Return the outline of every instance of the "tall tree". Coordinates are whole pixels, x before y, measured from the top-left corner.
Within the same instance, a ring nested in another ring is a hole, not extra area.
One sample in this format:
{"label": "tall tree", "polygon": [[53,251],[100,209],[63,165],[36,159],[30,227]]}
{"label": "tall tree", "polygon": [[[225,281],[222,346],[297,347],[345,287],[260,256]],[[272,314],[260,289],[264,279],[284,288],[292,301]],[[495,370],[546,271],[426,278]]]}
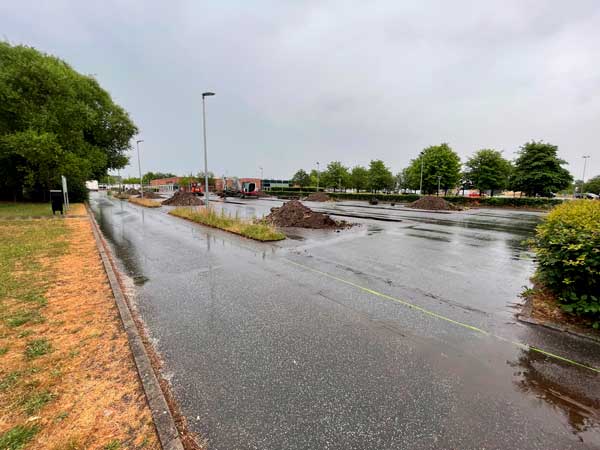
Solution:
{"label": "tall tree", "polygon": [[466,168],[464,178],[474,187],[480,191],[490,190],[492,197],[495,191],[507,188],[512,168],[511,163],[507,160],[503,158],[501,152],[491,149],[483,149],[476,152],[465,164]]}
{"label": "tall tree", "polygon": [[393,189],[395,182],[395,180],[389,168],[385,166],[385,163],[381,160],[372,160],[369,165],[368,175],[369,183],[369,188],[374,191],[387,190]]}
{"label": "tall tree", "polygon": [[81,200],[87,193],[84,182],[88,179],[102,179],[109,169],[123,168],[129,162],[126,152],[130,147],[130,140],[137,130],[127,113],[113,102],[109,94],[101,88],[93,77],[81,75],[60,59],[39,52],[32,48],[0,42],[0,198],[19,198],[24,194],[29,198],[41,200],[45,198],[49,189],[60,188],[60,175],[67,176],[71,200]]}
{"label": "tall tree", "polygon": [[431,194],[437,192],[438,185],[447,193],[449,189],[455,189],[459,184],[461,179],[460,166],[460,158],[446,142],[441,144],[424,149],[417,158],[412,160],[409,169],[411,176],[411,181],[418,178],[420,187],[421,181],[421,172],[422,170],[423,189],[422,193]]}
{"label": "tall tree", "polygon": [[514,189],[524,192],[529,196],[547,196],[554,192],[567,188],[573,179],[568,170],[561,166],[567,163],[557,157],[558,147],[549,143],[532,141],[523,145],[515,162],[513,182]]}
{"label": "tall tree", "polygon": [[588,180],[583,186],[583,192],[588,192],[600,195],[600,175],[598,175]]}
{"label": "tall tree", "polygon": [[304,170],[300,168],[294,175],[291,180],[294,185],[297,185],[301,187],[305,187],[310,185],[311,183],[311,178],[308,173]]}
{"label": "tall tree", "polygon": [[410,190],[415,191],[419,189],[420,172],[413,170],[415,169],[411,166],[405,168],[400,172],[396,176],[396,181],[398,189],[403,191]]}
{"label": "tall tree", "polygon": [[356,166],[352,168],[350,175],[350,187],[359,191],[364,190],[368,187],[369,179],[369,171],[364,167],[360,166]]}
{"label": "tall tree", "polygon": [[347,167],[343,166],[341,162],[337,161],[333,161],[328,164],[325,172],[321,174],[321,184],[326,187],[331,188],[338,189],[346,189],[349,185],[350,179],[350,175]]}

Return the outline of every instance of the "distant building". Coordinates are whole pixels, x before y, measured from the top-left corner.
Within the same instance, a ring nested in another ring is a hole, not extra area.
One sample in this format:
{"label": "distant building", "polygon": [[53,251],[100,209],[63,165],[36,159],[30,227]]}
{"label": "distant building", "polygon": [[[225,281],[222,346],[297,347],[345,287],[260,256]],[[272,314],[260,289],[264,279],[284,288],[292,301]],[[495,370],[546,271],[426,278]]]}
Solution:
{"label": "distant building", "polygon": [[171,178],[155,179],[150,181],[150,186],[156,189],[160,192],[172,192],[179,189],[181,177],[169,177]]}
{"label": "distant building", "polygon": [[262,186],[263,190],[270,190],[271,188],[276,187],[287,188],[291,186],[291,184],[290,180],[281,180],[269,179],[265,179],[263,180],[262,181]]}
{"label": "distant building", "polygon": [[86,181],[85,184],[86,188],[91,191],[98,191],[99,189],[99,184],[97,180],[88,180],[90,181]]}

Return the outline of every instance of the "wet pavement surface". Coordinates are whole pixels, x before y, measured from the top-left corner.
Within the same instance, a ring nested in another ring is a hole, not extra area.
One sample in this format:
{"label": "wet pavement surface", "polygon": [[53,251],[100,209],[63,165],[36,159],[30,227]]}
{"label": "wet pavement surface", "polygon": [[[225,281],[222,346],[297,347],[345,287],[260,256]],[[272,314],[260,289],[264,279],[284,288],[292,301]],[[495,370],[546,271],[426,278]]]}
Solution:
{"label": "wet pavement surface", "polygon": [[[358,203],[307,203],[315,209],[336,214],[359,225],[347,230],[289,230],[290,239],[274,244],[262,244],[168,216],[165,208],[150,210],[94,193],[90,202],[102,230],[111,245],[122,271],[130,277],[136,304],[165,363],[164,369],[192,429],[207,439],[209,449],[547,449],[600,448],[600,373],[577,364],[600,368],[600,344],[515,321],[515,304],[534,269],[533,257],[524,243],[541,217],[536,213],[484,209],[449,213],[418,212],[398,206],[371,207]],[[214,205],[244,217],[261,216],[282,202],[261,199]]]}

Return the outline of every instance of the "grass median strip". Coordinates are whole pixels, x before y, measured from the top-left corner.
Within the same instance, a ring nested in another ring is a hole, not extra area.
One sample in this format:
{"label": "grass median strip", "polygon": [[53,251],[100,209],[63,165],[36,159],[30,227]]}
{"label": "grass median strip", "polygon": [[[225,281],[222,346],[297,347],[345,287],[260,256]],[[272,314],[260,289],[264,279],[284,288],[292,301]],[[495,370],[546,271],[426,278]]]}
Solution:
{"label": "grass median strip", "polygon": [[183,207],[170,210],[169,214],[201,224],[220,229],[249,238],[263,242],[283,240],[286,236],[275,227],[260,221],[252,221],[230,216],[223,211],[219,213],[212,209],[203,208],[199,209],[195,209]]}
{"label": "grass median strip", "polygon": [[44,448],[55,450],[66,448],[133,448],[160,449],[150,413],[97,249],[88,218],[82,217],[80,205],[72,205],[73,213],[80,215],[66,220],[26,219],[31,216],[40,216],[41,206],[15,204],[6,215],[17,219],[0,220],[0,450],[9,449]]}
{"label": "grass median strip", "polygon": [[151,208],[157,208],[161,207],[161,203],[150,199],[133,197],[129,197],[129,202],[140,206]]}

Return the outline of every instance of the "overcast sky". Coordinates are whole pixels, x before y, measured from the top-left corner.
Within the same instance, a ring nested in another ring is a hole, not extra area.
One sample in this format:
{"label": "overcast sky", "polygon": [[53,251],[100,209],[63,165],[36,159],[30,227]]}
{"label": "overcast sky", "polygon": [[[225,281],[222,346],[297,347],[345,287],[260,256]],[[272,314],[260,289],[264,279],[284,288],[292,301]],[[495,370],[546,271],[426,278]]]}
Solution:
{"label": "overcast sky", "polygon": [[[209,167],[216,175],[257,176],[262,165],[265,177],[290,177],[298,168],[313,169],[316,162],[339,160],[348,165],[367,165],[370,159],[382,159],[397,173],[426,146],[448,141],[463,160],[479,148],[498,148],[511,160],[521,144],[532,139],[554,142],[576,178],[582,177],[584,155],[591,155],[586,178],[600,173],[600,1],[503,0],[499,1],[291,1],[170,1],[0,0],[0,35],[13,44],[22,43],[61,57],[82,73],[92,74],[131,115],[141,132],[143,170],[189,173],[202,169],[201,93],[209,89],[217,94],[207,100]],[[125,174],[138,174],[136,165],[124,169]]]}

